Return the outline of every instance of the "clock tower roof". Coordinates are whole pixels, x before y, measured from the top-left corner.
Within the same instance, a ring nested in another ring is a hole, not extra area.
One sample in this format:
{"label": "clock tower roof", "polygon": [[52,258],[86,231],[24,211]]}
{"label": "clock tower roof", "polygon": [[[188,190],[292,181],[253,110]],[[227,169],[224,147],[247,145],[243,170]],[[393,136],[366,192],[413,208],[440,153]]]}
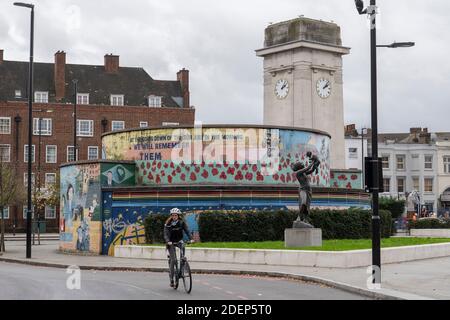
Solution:
{"label": "clock tower roof", "polygon": [[298,18],[273,24],[269,26],[265,29],[265,37],[264,46],[265,48],[297,41],[308,41],[327,45],[338,46],[342,46],[341,33],[340,27],[334,23],[302,17]]}

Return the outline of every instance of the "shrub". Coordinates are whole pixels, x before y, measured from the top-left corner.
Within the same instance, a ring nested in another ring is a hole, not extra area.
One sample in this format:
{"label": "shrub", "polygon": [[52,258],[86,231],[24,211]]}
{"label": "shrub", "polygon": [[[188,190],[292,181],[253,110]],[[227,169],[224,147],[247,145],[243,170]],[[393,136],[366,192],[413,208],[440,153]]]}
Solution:
{"label": "shrub", "polygon": [[[199,230],[202,241],[209,242],[261,241],[280,241],[284,240],[284,229],[292,227],[293,222],[297,216],[297,212],[293,211],[236,211],[232,212],[228,211],[212,211],[200,214],[199,221]],[[316,227],[322,229],[323,239],[352,239],[371,238],[371,212],[367,210],[355,209],[343,210],[312,210],[310,217],[311,223]],[[380,210],[381,222],[381,233],[382,237],[389,237],[391,233],[392,219],[389,211]]]}
{"label": "shrub", "polygon": [[408,228],[411,229],[445,229],[450,228],[450,220],[443,220],[435,218],[427,218],[423,219],[420,219],[416,221],[409,221],[408,224]]}
{"label": "shrub", "polygon": [[147,243],[164,243],[164,235],[163,237],[164,224],[169,215],[165,214],[151,214],[145,218],[144,224],[145,230],[146,239]]}
{"label": "shrub", "polygon": [[405,212],[405,200],[398,200],[394,198],[390,197],[380,197],[379,202],[379,208],[382,210],[386,210],[391,212],[392,218],[396,220],[397,219]]}

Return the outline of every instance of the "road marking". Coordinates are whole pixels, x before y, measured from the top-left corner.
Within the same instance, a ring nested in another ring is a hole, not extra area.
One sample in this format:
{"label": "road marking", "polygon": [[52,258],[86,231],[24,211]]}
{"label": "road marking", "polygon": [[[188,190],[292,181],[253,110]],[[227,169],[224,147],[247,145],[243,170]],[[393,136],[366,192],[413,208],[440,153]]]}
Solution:
{"label": "road marking", "polygon": [[250,300],[248,298],[244,297],[239,295],[239,296],[236,297],[243,300]]}
{"label": "road marking", "polygon": [[224,291],[228,294],[233,295],[235,294],[231,291]]}
{"label": "road marking", "polygon": [[215,286],[211,288],[214,288],[212,289],[222,290],[222,288]]}

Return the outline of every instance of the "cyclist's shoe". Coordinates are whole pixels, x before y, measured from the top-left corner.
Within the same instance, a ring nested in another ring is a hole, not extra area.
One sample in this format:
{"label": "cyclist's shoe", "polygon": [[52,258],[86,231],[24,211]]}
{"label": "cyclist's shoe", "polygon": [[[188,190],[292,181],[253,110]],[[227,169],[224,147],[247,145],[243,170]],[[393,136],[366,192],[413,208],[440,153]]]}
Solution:
{"label": "cyclist's shoe", "polygon": [[170,287],[174,287],[174,282],[172,279],[170,282]]}

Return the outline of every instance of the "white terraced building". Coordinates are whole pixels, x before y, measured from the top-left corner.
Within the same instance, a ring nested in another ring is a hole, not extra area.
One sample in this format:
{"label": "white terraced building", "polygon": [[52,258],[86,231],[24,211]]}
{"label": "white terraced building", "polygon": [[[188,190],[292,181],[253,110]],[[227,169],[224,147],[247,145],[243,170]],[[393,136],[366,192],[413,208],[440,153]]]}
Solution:
{"label": "white terraced building", "polygon": [[[426,128],[411,128],[409,133],[383,133],[378,135],[379,155],[383,160],[383,184],[385,192],[381,196],[404,199],[406,195],[414,190],[419,191],[422,203],[428,210],[436,213],[440,216],[450,215],[450,133],[442,132],[432,133]],[[350,125],[345,127],[346,169],[352,168],[361,169],[362,163],[362,154],[360,150],[364,150],[364,156],[371,155],[371,134],[370,129],[364,132],[364,139],[369,138],[367,146],[360,133],[355,129],[355,125]]]}

